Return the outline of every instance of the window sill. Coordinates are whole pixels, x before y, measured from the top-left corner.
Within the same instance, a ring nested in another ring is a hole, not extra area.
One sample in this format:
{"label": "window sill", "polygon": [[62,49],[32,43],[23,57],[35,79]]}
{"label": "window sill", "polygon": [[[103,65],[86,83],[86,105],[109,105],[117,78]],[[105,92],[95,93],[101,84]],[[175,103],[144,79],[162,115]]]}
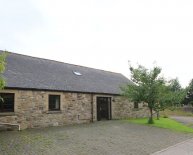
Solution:
{"label": "window sill", "polygon": [[3,116],[12,116],[16,115],[15,112],[0,112],[0,117]]}
{"label": "window sill", "polygon": [[60,110],[56,111],[48,111],[47,114],[61,114],[63,112]]}

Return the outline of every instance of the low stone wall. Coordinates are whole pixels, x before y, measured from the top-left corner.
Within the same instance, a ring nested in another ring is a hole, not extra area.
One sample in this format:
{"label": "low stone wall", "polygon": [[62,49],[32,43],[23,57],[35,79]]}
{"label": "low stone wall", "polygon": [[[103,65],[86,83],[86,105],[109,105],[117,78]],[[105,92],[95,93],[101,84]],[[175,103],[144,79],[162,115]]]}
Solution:
{"label": "low stone wall", "polygon": [[[91,95],[93,94],[77,93],[60,92],[42,91],[18,90],[9,90],[8,89],[0,91],[3,93],[15,93],[14,113],[0,113],[0,122],[7,123],[20,124],[22,129],[39,127],[58,126],[68,124],[87,123],[92,121],[96,121],[97,116],[96,97],[99,96],[111,97],[112,103],[112,119],[117,119],[133,117],[143,117],[147,114],[147,110],[141,105],[139,109],[134,109],[133,104],[129,102],[126,98],[119,96],[97,94]],[[48,101],[49,95],[60,95],[60,111],[48,111]]]}
{"label": "low stone wall", "polygon": [[140,103],[139,102],[139,106],[138,108],[134,108],[134,104],[133,103],[128,101],[128,99],[122,96],[116,96],[115,98],[114,96],[114,101],[111,103],[113,103],[112,106],[112,115],[114,119],[118,119],[131,118],[138,118],[145,117],[149,116],[149,111],[146,104]]}

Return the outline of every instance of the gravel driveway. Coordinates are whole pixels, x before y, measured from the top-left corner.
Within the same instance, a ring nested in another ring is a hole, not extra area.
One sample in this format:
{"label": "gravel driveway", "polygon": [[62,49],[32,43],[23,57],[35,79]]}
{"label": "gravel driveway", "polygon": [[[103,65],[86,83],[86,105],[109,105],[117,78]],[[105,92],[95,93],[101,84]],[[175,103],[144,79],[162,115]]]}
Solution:
{"label": "gravel driveway", "polygon": [[40,129],[32,129],[19,132],[18,131],[0,132],[0,154],[3,155],[144,155],[152,153],[160,150],[169,146],[193,137],[193,134],[185,134],[176,132],[172,132],[166,129],[151,127],[129,123],[126,121],[122,121],[103,121],[90,124],[76,125],[73,126],[55,127]]}
{"label": "gravel driveway", "polygon": [[169,117],[175,120],[184,124],[188,125],[193,128],[193,117],[181,116],[171,116]]}

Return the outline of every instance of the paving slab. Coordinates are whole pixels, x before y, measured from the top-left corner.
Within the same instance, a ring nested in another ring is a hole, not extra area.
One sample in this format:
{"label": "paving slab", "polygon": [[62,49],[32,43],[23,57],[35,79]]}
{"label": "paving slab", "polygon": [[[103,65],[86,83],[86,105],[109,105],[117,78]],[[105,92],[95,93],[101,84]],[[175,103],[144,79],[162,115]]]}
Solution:
{"label": "paving slab", "polygon": [[187,140],[183,142],[177,144],[169,147],[160,151],[154,153],[151,155],[193,155],[193,139],[188,139],[190,140]]}
{"label": "paving slab", "polygon": [[114,120],[110,121],[102,121],[89,124],[85,124],[68,126],[55,127],[36,129],[32,129],[21,131],[0,131],[0,155],[67,155],[150,155],[150,154],[191,138],[193,138],[193,134],[188,134],[170,131],[170,130],[154,127],[130,123],[125,120]]}

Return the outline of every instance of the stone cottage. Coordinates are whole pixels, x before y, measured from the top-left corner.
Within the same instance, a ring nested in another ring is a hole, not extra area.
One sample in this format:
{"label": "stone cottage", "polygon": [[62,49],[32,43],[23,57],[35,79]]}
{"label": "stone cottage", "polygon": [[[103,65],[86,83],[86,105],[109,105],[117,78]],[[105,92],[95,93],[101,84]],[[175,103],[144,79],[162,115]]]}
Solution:
{"label": "stone cottage", "polygon": [[143,117],[146,113],[146,108],[143,108],[143,104],[138,105],[131,103],[125,98],[120,95],[121,91],[119,87],[131,83],[127,78],[120,74],[107,71],[90,68],[56,61],[33,57],[9,52],[6,61],[7,61],[6,70],[3,74],[6,80],[6,85],[5,89],[0,91],[0,96],[4,99],[0,101],[0,124],[16,124],[20,125],[21,129],[52,126],[58,126],[68,124],[83,123],[104,120],[118,119],[132,117]]}

